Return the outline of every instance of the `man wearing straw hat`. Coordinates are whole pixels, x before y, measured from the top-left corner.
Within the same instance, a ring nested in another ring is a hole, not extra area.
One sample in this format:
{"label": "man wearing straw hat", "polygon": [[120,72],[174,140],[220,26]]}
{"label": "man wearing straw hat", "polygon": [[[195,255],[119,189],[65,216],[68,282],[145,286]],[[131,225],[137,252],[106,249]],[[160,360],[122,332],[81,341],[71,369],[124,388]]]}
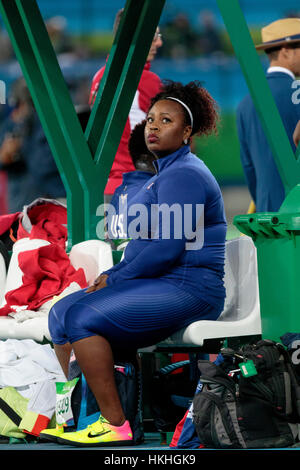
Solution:
{"label": "man wearing straw hat", "polygon": [[[293,134],[300,116],[300,106],[291,98],[295,90],[292,86],[296,78],[300,76],[300,18],[285,18],[272,23],[262,29],[262,44],[256,46],[256,50],[263,50],[267,55],[270,62],[266,77],[280,114],[294,153],[296,149],[293,139]],[[240,104],[237,111],[237,127],[240,144],[240,151],[241,161],[250,194],[258,212],[271,211],[278,211],[285,197],[284,188],[269,145],[250,95],[247,95]]]}

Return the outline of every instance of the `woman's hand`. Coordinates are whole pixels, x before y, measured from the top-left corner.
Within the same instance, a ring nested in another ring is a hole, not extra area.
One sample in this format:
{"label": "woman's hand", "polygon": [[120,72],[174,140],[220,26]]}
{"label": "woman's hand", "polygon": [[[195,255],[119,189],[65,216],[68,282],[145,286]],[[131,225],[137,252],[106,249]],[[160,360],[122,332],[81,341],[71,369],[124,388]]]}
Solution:
{"label": "woman's hand", "polygon": [[106,274],[100,274],[95,280],[93,285],[89,287],[86,291],[86,293],[89,293],[94,292],[107,286],[106,279],[107,281],[108,275]]}

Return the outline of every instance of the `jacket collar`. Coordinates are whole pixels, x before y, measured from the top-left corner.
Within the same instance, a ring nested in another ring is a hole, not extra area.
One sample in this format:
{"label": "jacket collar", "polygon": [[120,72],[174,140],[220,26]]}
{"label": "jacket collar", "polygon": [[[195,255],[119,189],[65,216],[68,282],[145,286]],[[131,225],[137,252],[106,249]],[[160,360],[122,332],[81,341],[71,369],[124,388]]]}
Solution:
{"label": "jacket collar", "polygon": [[153,162],[153,164],[155,167],[158,173],[172,164],[173,162],[183,158],[184,156],[190,152],[190,148],[189,145],[185,145],[173,153],[164,157],[158,159]]}
{"label": "jacket collar", "polygon": [[123,176],[123,183],[126,184],[132,181],[134,182],[138,181],[142,181],[146,179],[148,177],[150,180],[150,177],[154,176],[154,173],[153,173],[146,171],[135,170],[133,171],[124,173]]}
{"label": "jacket collar", "polygon": [[294,81],[296,77],[295,77],[294,73],[290,70],[284,67],[274,66],[267,68],[267,72],[268,74],[277,73],[283,73],[289,75]]}

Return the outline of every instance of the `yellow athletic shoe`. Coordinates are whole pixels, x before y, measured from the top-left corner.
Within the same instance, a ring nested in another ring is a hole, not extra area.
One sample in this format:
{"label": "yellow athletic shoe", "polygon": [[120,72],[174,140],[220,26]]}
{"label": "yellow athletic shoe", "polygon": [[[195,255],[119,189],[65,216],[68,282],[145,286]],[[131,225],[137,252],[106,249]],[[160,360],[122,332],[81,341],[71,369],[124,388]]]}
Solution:
{"label": "yellow athletic shoe", "polygon": [[40,432],[39,437],[40,440],[45,441],[57,442],[57,438],[64,433],[64,426],[62,425],[58,425],[57,423],[56,428],[48,429],[44,429],[44,430]]}
{"label": "yellow athletic shoe", "polygon": [[79,431],[61,434],[57,439],[57,442],[61,444],[67,444],[77,446],[87,447],[91,446],[132,445],[133,443],[133,437],[129,422],[126,420],[122,426],[113,426],[102,416],[100,416],[99,420],[89,426],[85,429]]}

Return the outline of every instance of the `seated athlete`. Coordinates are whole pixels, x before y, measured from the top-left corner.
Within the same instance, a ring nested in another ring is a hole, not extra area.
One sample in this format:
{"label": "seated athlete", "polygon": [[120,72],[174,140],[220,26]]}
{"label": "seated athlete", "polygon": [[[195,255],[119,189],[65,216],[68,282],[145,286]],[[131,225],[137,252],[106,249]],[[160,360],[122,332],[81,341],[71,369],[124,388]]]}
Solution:
{"label": "seated athlete", "polygon": [[127,232],[127,213],[131,200],[156,171],[153,165],[155,157],[148,149],[145,142],[144,132],[146,121],[136,125],[131,134],[128,144],[129,152],[136,171],[127,172],[123,174],[122,183],[115,191],[107,211],[108,235],[111,241],[113,239],[116,246],[118,244],[117,240],[122,242],[128,237]]}
{"label": "seated athlete", "polygon": [[206,165],[190,151],[189,140],[192,135],[206,135],[215,131],[218,117],[215,101],[198,81],[185,85],[167,81],[163,90],[152,101],[146,118],[145,137],[147,147],[156,157],[154,164],[157,172],[138,193],[131,203],[131,209],[135,203],[145,217],[133,217],[128,227],[132,239],[127,246],[123,261],[101,274],[90,288],[74,293],[58,301],[49,312],[49,327],[56,354],[66,375],[72,349],[80,367],[98,403],[101,413],[100,419],[82,431],[63,433],[57,440],[61,443],[78,446],[129,445],[132,441],[132,431],[121,406],[114,378],[114,355],[117,350],[132,351],[160,342],[176,331],[198,320],[217,320],[224,307],[225,290],[223,281],[224,269],[226,225],[222,195],[218,184]]}

